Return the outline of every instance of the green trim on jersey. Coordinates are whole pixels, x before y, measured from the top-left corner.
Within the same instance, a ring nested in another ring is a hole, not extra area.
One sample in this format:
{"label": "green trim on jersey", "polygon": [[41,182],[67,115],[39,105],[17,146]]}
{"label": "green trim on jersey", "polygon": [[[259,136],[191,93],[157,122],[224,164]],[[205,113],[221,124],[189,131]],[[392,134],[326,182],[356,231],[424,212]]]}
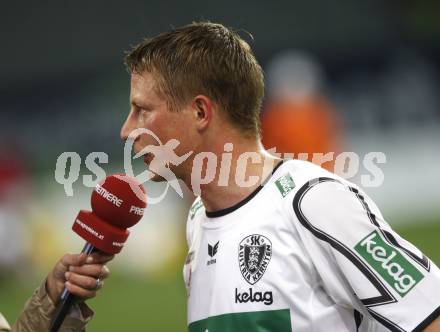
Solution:
{"label": "green trim on jersey", "polygon": [[215,316],[194,322],[189,325],[189,332],[253,332],[287,332],[292,331],[291,326],[290,309],[283,309],[281,310],[260,311],[254,312],[250,312],[232,313]]}
{"label": "green trim on jersey", "polygon": [[283,197],[287,196],[288,193],[295,188],[295,184],[292,178],[289,173],[282,175],[277,181],[276,179],[275,184]]}
{"label": "green trim on jersey", "polygon": [[189,211],[190,220],[191,219],[193,219],[196,213],[203,205],[203,203],[201,199],[199,199],[195,202],[194,202]]}
{"label": "green trim on jersey", "polygon": [[397,292],[403,297],[419,282],[424,278],[423,274],[412,264],[396,249],[385,242],[379,234],[379,232],[375,230],[368,235],[355,246],[355,249],[375,271],[379,273],[386,282]]}

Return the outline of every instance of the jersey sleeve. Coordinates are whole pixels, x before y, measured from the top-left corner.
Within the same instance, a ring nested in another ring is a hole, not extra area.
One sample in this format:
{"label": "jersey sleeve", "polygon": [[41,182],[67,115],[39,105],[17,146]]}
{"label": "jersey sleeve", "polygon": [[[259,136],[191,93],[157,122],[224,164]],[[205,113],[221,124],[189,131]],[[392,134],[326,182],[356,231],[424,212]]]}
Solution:
{"label": "jersey sleeve", "polygon": [[321,178],[308,182],[298,190],[293,200],[293,209],[295,224],[306,252],[312,261],[327,293],[337,304],[354,309],[374,319],[391,331],[407,331],[420,330],[428,325],[440,315],[440,273],[438,267],[434,264],[413,245],[399,236],[384,220],[379,210],[372,200],[357,188],[332,178]]}

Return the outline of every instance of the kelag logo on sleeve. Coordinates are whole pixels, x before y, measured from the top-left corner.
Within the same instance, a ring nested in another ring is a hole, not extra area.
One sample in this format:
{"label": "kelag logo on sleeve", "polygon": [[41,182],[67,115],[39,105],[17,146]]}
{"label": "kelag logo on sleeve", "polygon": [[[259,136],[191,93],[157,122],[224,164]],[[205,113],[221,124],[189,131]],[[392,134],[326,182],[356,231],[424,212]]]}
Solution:
{"label": "kelag logo on sleeve", "polygon": [[388,284],[403,297],[425,276],[418,270],[398,251],[384,241],[377,231],[373,231],[356,245],[355,249],[369,264],[375,271],[379,273]]}

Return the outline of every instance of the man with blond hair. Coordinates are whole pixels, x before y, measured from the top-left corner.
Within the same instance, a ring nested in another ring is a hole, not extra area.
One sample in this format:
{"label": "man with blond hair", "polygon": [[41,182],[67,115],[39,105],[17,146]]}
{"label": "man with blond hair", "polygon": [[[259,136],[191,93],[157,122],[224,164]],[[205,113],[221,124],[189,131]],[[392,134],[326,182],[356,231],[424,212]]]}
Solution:
{"label": "man with blond hair", "polygon": [[[188,292],[188,323],[190,332],[242,331],[410,331],[415,330],[440,331],[440,273],[438,268],[416,248],[396,234],[385,221],[375,203],[357,186],[311,163],[297,160],[282,161],[264,150],[260,142],[259,114],[264,92],[263,73],[249,46],[236,32],[219,24],[203,22],[181,27],[141,42],[126,56],[126,64],[131,76],[130,111],[121,131],[122,140],[133,139],[135,153],[156,142],[150,135],[144,134],[133,137],[129,134],[140,127],[151,130],[163,143],[176,138],[180,143],[175,150],[178,157],[192,152],[184,162],[169,166],[171,171],[199,196],[190,209],[187,224],[188,255],[184,268],[184,277]],[[144,158],[147,167],[156,156],[147,153]],[[152,179],[162,181],[161,176],[157,175]]]}

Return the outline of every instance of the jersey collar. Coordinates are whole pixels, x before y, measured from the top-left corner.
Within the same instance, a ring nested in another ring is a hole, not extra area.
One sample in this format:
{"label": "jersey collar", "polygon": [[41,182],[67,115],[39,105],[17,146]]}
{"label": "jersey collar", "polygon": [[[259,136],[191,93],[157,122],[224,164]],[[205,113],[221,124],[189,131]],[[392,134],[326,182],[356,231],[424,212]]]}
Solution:
{"label": "jersey collar", "polygon": [[258,186],[255,190],[242,200],[230,207],[223,209],[215,211],[205,211],[207,217],[210,218],[215,218],[219,217],[224,216],[238,209],[247,203],[260,192],[260,191],[273,175],[279,167],[283,164],[285,160],[281,160],[273,169],[270,176],[267,177],[262,184]]}

